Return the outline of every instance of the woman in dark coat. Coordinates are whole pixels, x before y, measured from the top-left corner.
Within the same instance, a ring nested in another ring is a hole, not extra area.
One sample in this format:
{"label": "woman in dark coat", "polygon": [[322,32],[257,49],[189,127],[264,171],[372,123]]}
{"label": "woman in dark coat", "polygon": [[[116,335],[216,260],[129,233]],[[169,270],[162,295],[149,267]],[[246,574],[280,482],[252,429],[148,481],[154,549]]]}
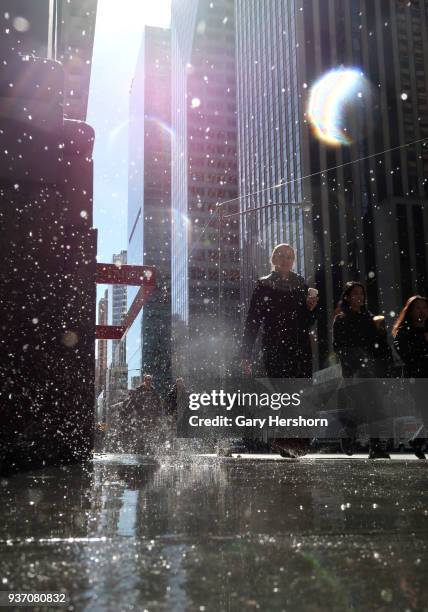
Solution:
{"label": "woman in dark coat", "polygon": [[[404,363],[404,376],[407,378],[428,378],[428,298],[419,295],[415,295],[408,299],[405,305],[399,315],[393,329],[394,345],[400,357]],[[425,427],[422,427],[411,441],[411,444],[417,457],[421,459],[426,459],[425,455],[423,451],[426,441],[426,434]]]}
{"label": "woman in dark coat", "polygon": [[[333,347],[340,361],[344,378],[383,378],[391,376],[393,368],[392,352],[387,342],[386,331],[382,325],[375,322],[383,317],[375,317],[368,311],[366,303],[366,294],[364,286],[360,282],[351,281],[346,284],[339,305],[339,311],[334,320],[333,327]],[[360,386],[348,388],[349,393],[344,397],[349,401],[356,400],[358,405],[357,412],[351,420],[347,423],[350,429],[356,428],[357,422],[371,419],[377,414],[378,410],[375,397],[370,395],[370,388],[367,384],[364,388]],[[370,458],[389,458],[388,454],[381,449],[379,438],[370,438]],[[350,446],[347,450],[348,454],[352,454]],[[345,414],[344,424],[346,422],[347,414]]]}
{"label": "woman in dark coat", "polygon": [[398,317],[393,329],[394,345],[400,357],[404,363],[404,376],[410,378],[428,378],[428,332],[427,328],[428,318],[428,299],[419,295],[415,295],[408,299],[406,303]]}
{"label": "woman in dark coat", "polygon": [[263,360],[267,376],[273,378],[312,378],[312,355],[310,339],[310,329],[315,320],[318,299],[316,295],[308,296],[308,288],[303,278],[291,271],[295,260],[294,249],[287,244],[279,244],[273,251],[271,260],[273,271],[267,276],[259,279],[253,293],[246,321],[242,345],[243,368],[247,373],[251,373],[252,352],[260,327],[263,327],[262,340]]}
{"label": "woman in dark coat", "polygon": [[368,311],[366,303],[366,293],[363,285],[358,282],[352,281],[346,284],[339,305],[339,312],[334,319],[333,328],[333,347],[340,361],[344,378],[361,377],[368,378],[372,377],[383,378],[391,375],[393,364],[392,353],[386,339],[386,334],[383,326],[377,326],[373,314]]}
{"label": "woman in dark coat", "polygon": [[[258,281],[252,296],[244,330],[242,345],[242,365],[245,373],[250,374],[252,369],[252,352],[259,331],[262,326],[262,344],[263,360],[267,377],[272,378],[312,378],[312,355],[310,337],[310,329],[315,320],[315,311],[318,299],[316,290],[311,290],[312,295],[308,295],[308,288],[303,278],[292,271],[295,260],[295,251],[289,244],[280,244],[275,247],[271,256],[272,272]],[[297,447],[297,441],[277,439],[274,445],[281,449],[282,456],[296,456],[291,447]]]}
{"label": "woman in dark coat", "polygon": [[189,392],[186,388],[183,378],[177,377],[175,382],[171,387],[165,399],[165,410],[171,424],[176,428],[177,420],[188,406],[189,398]]}
{"label": "woman in dark coat", "polygon": [[135,448],[134,452],[146,451],[149,446],[154,447],[158,444],[161,437],[160,431],[163,414],[162,413],[162,403],[153,383],[153,377],[146,373],[143,378],[143,383],[134,390],[133,389],[125,409],[129,416],[131,429],[130,433],[130,437],[133,441]]}

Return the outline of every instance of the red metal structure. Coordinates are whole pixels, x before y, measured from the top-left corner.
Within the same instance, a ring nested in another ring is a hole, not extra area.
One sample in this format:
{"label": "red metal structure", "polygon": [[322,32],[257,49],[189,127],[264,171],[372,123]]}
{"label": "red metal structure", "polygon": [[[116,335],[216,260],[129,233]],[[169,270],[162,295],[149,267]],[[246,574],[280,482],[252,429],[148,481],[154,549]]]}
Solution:
{"label": "red metal structure", "polygon": [[153,291],[156,284],[156,270],[154,266],[150,266],[122,265],[98,263],[96,273],[96,284],[123,284],[128,285],[141,286],[129,309],[122,324],[118,326],[108,325],[96,325],[96,339],[104,340],[109,339],[120,340],[126,333],[133,323],[135,319]]}

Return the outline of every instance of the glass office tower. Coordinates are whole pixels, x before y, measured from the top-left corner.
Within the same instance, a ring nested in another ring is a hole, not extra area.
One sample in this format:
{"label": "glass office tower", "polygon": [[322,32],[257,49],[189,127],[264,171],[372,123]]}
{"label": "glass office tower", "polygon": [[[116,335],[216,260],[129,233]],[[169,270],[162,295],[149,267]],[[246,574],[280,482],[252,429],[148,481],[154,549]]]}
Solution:
{"label": "glass office tower", "polygon": [[172,203],[173,221],[172,244],[172,308],[173,364],[175,372],[188,376],[217,376],[220,367],[228,371],[236,359],[239,318],[239,218],[223,220],[220,228],[219,205],[228,201],[222,208],[223,215],[239,210],[237,198],[237,151],[234,4],[231,0],[216,2],[201,0],[197,2],[172,2],[172,125],[174,132],[172,160]]}
{"label": "glass office tower", "polygon": [[[281,206],[242,216],[241,232],[242,264],[241,285],[244,300],[248,300],[254,278],[266,272],[268,256],[275,242],[291,242],[298,252],[297,270],[319,289],[321,306],[318,327],[319,366],[329,365],[331,353],[331,326],[334,310],[345,282],[353,279],[362,281],[367,287],[370,309],[385,314],[390,323],[409,294],[427,291],[427,192],[428,148],[421,139],[428,137],[428,65],[427,1],[397,2],[362,0],[236,0],[238,148],[241,209],[271,203],[289,201],[311,203],[311,212]],[[338,67],[355,68],[367,77],[368,87],[346,109],[346,121],[351,141],[350,146],[331,147],[316,138],[308,120],[308,104],[311,88],[323,74]]]}
{"label": "glass office tower", "polygon": [[[171,160],[172,132],[170,125],[171,91],[170,58],[170,30],[145,26],[144,34],[130,96],[128,239],[128,263],[156,266],[156,288],[128,333],[128,356],[129,376],[134,377],[150,372],[155,378],[155,385],[164,392],[170,383],[170,327],[171,312],[170,289],[171,249]],[[130,304],[139,288],[128,289]]]}

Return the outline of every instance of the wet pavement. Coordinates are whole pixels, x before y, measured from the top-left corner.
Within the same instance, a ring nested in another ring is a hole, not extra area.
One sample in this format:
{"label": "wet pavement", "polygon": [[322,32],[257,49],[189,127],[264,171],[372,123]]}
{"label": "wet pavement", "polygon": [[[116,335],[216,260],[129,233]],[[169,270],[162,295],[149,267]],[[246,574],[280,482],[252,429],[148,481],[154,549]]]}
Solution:
{"label": "wet pavement", "polygon": [[207,456],[161,459],[159,464],[131,455],[98,455],[89,469],[78,466],[45,469],[0,479],[1,506],[0,515],[0,589],[31,592],[66,591],[70,598],[69,610],[208,611],[282,610],[381,611],[428,610],[428,463],[401,456],[391,461],[317,456],[294,461],[239,458],[222,460]]}

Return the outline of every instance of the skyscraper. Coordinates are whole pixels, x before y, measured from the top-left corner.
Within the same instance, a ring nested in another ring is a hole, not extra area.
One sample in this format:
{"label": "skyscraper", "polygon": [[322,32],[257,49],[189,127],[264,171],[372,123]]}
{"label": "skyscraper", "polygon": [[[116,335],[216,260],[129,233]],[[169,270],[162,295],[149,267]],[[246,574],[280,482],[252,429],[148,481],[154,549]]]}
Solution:
{"label": "skyscraper", "polygon": [[63,65],[65,74],[64,105],[64,116],[71,119],[85,120],[87,107],[97,6],[98,0],[28,0],[3,0],[1,8],[1,17],[4,24],[6,35],[3,42],[21,54],[33,54],[39,57],[45,57],[59,61]]}
{"label": "skyscraper", "polygon": [[[107,352],[108,348],[107,340],[97,340],[97,353],[95,379],[95,402],[97,402],[100,394],[104,392],[103,396],[105,397],[107,369],[107,360],[108,356]],[[98,325],[108,325],[108,290],[105,290],[104,296],[98,301]]]}
{"label": "skyscraper", "polygon": [[[171,179],[171,136],[170,119],[171,97],[170,32],[161,28],[145,27],[142,43],[131,90],[130,107],[129,174],[129,197],[128,218],[129,240],[129,263],[155,266],[157,287],[131,329],[128,364],[134,376],[137,370],[153,374],[158,387],[164,389],[170,382],[170,320],[171,314],[170,293],[171,239],[170,187]],[[136,294],[134,290],[130,299]]]}
{"label": "skyscraper", "polygon": [[[312,205],[311,213],[278,207],[243,216],[241,229],[243,252],[242,272],[244,296],[249,296],[253,277],[264,272],[263,263],[275,242],[290,241],[298,251],[297,267],[320,291],[321,310],[318,327],[319,365],[327,365],[330,349],[330,328],[334,309],[344,283],[350,279],[360,280],[367,286],[370,308],[393,317],[406,297],[417,291],[427,291],[427,246],[426,241],[428,148],[419,140],[428,136],[427,96],[428,90],[427,5],[421,1],[404,2],[333,0],[321,4],[316,0],[237,0],[237,53],[240,195],[258,194],[240,199],[242,208],[283,201],[306,202]],[[345,110],[350,146],[332,147],[316,138],[309,124],[307,111],[311,88],[322,75],[340,66],[354,68],[365,76],[369,83],[367,91],[359,91]]]}
{"label": "skyscraper", "polygon": [[[174,132],[172,167],[172,314],[173,364],[174,372],[187,375],[218,374],[220,362],[224,362],[226,354],[232,361],[236,352],[236,334],[239,317],[239,263],[238,218],[226,219],[219,228],[218,205],[227,200],[233,201],[221,209],[224,215],[237,211],[236,110],[234,8],[234,0],[223,0],[214,3],[206,0],[197,2],[172,2],[172,125]],[[219,230],[223,239],[219,243]]]}
{"label": "skyscraper", "polygon": [[[128,370],[126,360],[126,337],[119,340],[112,340],[112,345],[111,362],[108,369],[106,384],[106,402],[108,409],[113,405],[126,397],[128,388]],[[127,285],[111,285],[109,288],[110,300],[112,312],[112,325],[121,325],[127,312]],[[112,262],[119,267],[123,264],[127,264],[127,251],[123,250],[119,253],[113,255]]]}
{"label": "skyscraper", "polygon": [[[310,234],[310,217],[304,213],[302,208],[287,203],[302,204],[305,199],[302,163],[301,105],[298,88],[301,76],[297,58],[298,38],[296,27],[295,2],[275,1],[271,3],[264,0],[257,2],[237,2],[236,19],[237,47],[237,93],[239,140],[239,183],[240,207],[243,214],[241,218],[241,246],[242,250],[241,281],[241,294],[243,302],[247,307],[253,282],[259,276],[269,272],[269,258],[275,244],[287,241],[295,247],[297,257],[296,271],[304,275],[310,271],[310,244],[305,244],[304,237]],[[262,206],[267,206],[259,212],[245,214],[247,210]]]}
{"label": "skyscraper", "polygon": [[[112,311],[112,325],[121,325],[127,312],[127,285],[110,285],[110,291],[111,297],[110,299]],[[124,364],[126,363],[126,338],[119,340],[112,340],[112,357],[111,361],[113,365]],[[113,254],[112,263],[119,267],[123,264],[127,263],[127,250],[122,250],[119,254]]]}
{"label": "skyscraper", "polygon": [[66,79],[64,112],[67,117],[80,120],[86,117],[91,69],[93,44],[94,38],[97,6],[98,0],[58,0],[53,3],[55,7],[55,18],[57,23],[56,34],[53,41],[55,49],[55,58],[64,65]]}

